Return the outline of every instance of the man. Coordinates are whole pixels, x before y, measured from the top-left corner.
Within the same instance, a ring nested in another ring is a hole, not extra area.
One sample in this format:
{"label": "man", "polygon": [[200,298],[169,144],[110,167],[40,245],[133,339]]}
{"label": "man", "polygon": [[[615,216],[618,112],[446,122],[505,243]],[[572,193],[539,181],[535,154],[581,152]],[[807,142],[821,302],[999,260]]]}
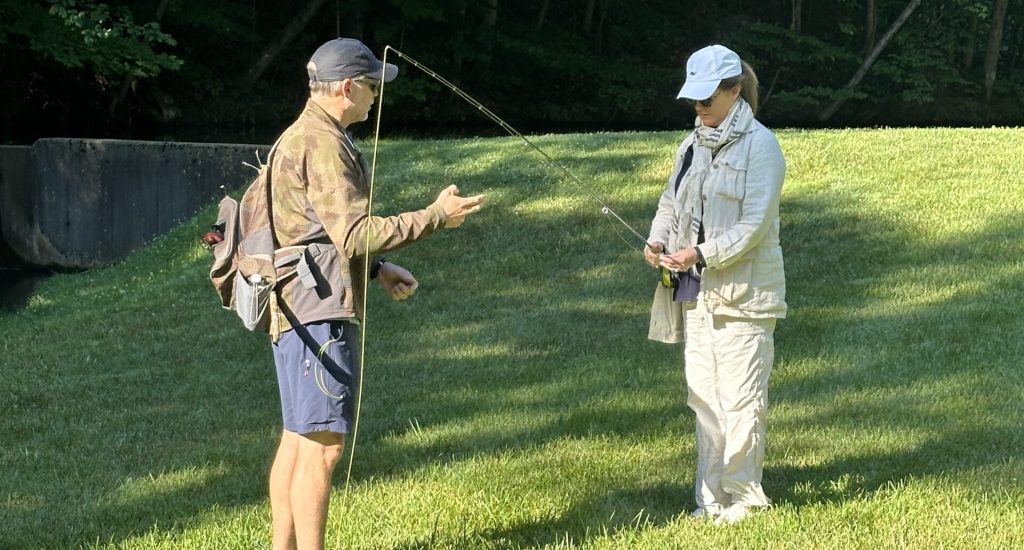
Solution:
{"label": "man", "polygon": [[[283,133],[270,160],[273,221],[278,247],[300,247],[306,269],[282,283],[278,308],[270,324],[285,428],[269,475],[274,549],[323,548],[332,473],[343,452],[344,436],[353,426],[358,373],[358,341],[366,257],[411,243],[443,227],[455,228],[483,206],[484,195],[462,198],[453,184],[441,192],[436,201],[423,210],[386,217],[368,215],[369,167],[346,128],[367,119],[381,81],[390,81],[397,76],[397,66],[383,63],[359,40],[341,38],[329,41],[316,50],[308,64],[310,98],[297,120]],[[377,256],[369,272],[395,300],[403,300],[415,292],[418,282],[408,271]]]}

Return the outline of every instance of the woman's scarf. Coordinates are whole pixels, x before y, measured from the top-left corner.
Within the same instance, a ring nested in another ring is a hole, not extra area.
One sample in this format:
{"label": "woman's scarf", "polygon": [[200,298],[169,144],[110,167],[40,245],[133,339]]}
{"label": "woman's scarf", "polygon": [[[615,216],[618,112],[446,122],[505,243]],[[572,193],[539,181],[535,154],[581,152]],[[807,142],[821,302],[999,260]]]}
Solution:
{"label": "woman's scarf", "polygon": [[692,164],[686,173],[680,187],[685,193],[685,210],[691,213],[692,222],[687,241],[689,247],[697,244],[698,233],[702,222],[704,207],[703,203],[704,187],[714,156],[725,146],[753,129],[754,116],[749,104],[740,96],[723,122],[714,128],[703,125],[699,116],[696,118],[694,135]]}

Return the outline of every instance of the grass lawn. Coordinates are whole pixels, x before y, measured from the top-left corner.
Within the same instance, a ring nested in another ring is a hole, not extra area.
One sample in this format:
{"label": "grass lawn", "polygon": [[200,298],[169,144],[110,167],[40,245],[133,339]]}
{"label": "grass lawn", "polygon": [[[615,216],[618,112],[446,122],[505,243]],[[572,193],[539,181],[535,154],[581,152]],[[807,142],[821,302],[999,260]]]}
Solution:
{"label": "grass lawn", "polygon": [[[779,131],[789,167],[782,205],[790,316],[777,328],[764,487],[777,506],[733,527],[693,522],[694,420],[686,405],[680,348],[646,341],[647,316],[656,278],[595,204],[515,139],[387,142],[380,151],[375,213],[394,213],[427,205],[445,184],[457,182],[466,194],[489,193],[488,207],[461,227],[388,255],[417,274],[421,289],[409,302],[393,303],[375,286],[369,306],[363,409],[351,481],[346,492],[344,466],[337,473],[328,530],[329,547],[362,548],[1004,548],[1024,546],[1024,181],[1024,129]],[[205,275],[211,259],[195,243],[213,216],[212,207],[118,265],[81,274],[56,276],[40,285],[24,312],[0,314],[0,548],[269,548],[267,473],[280,425],[276,385],[267,337],[246,332],[231,312],[221,310]],[[537,143],[604,195],[621,216],[645,234],[681,132],[538,136]]]}

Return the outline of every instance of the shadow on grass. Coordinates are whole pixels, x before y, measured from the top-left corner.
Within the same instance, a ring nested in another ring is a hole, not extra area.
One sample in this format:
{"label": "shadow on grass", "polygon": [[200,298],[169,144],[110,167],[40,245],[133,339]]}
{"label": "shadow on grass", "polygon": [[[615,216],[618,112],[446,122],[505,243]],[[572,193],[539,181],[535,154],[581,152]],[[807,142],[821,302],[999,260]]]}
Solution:
{"label": "shadow on grass", "polygon": [[[860,214],[854,206],[831,200],[789,199],[783,204],[791,315],[777,331],[778,369],[772,388],[773,403],[814,404],[812,416],[774,423],[769,429],[798,433],[851,425],[894,433],[924,433],[922,441],[903,451],[866,452],[853,448],[816,467],[772,466],[771,447],[764,481],[776,502],[806,505],[867,495],[904,480],[958,473],[1020,457],[1024,436],[1003,387],[1021,388],[1021,375],[1013,367],[1021,349],[1018,305],[1024,302],[1024,283],[1012,268],[1021,256],[1024,226],[1018,219],[995,219],[976,232],[937,242],[922,239],[908,229]],[[496,321],[464,335],[466,342],[492,341],[512,350],[548,350],[542,360],[457,360],[443,367],[442,377],[476,389],[473,400],[444,388],[432,388],[429,396],[396,388],[392,395],[378,396],[393,415],[372,421],[389,433],[375,432],[370,464],[400,463],[403,472],[429,461],[453,461],[508,449],[539,448],[558,439],[606,434],[632,441],[671,431],[688,435],[693,429],[675,353],[636,345],[646,328],[646,312],[630,307],[620,313],[597,314],[578,307],[578,302],[636,295],[637,281],[647,281],[642,270],[628,286],[611,282],[629,270],[626,258],[614,263],[614,274],[565,298],[571,288],[546,286],[536,279],[517,278],[512,286],[538,289],[538,293],[504,301],[495,309],[519,312],[520,326]],[[639,508],[650,510],[656,526],[692,507],[692,488],[670,483],[657,490],[635,489],[635,498],[615,498],[622,486],[585,497],[556,518],[521,523],[512,528],[479,535],[491,542],[535,545],[582,542],[623,527]],[[501,406],[522,407],[515,396],[525,388],[538,398],[528,408],[548,420],[517,429],[513,426],[404,445],[392,441],[406,432],[401,416],[439,427]],[[961,403],[933,403],[926,388],[945,384],[965,388],[966,418],[950,419],[949,414],[964,408]],[[787,366],[820,359],[833,367],[808,373],[786,373]],[[386,365],[382,378],[396,377],[417,365],[415,359]],[[374,466],[359,467],[360,478],[396,474]],[[550,273],[567,267],[554,255],[541,255]],[[978,285],[950,279],[951,291],[943,289],[953,273],[978,277]],[[609,406],[596,410],[589,396],[613,396]],[[662,396],[654,407],[637,406],[651,394]],[[681,456],[678,466],[692,471],[694,456]],[[865,395],[836,406],[832,396]],[[622,383],[630,374],[646,372],[635,385]],[[964,375],[978,378],[979,386],[964,385]],[[515,371],[512,377],[494,373],[503,367]],[[646,307],[648,284],[637,297]],[[985,418],[1003,419],[981,429]],[[913,292],[929,294],[928,300],[918,300]]]}
{"label": "shadow on grass", "polygon": [[42,284],[26,311],[0,316],[3,338],[0,368],[6,384],[0,403],[0,467],[6,474],[0,477],[0,548],[70,548],[88,544],[120,544],[152,531],[167,535],[198,522],[214,510],[259,502],[266,498],[265,479],[279,415],[273,408],[277,398],[273,370],[269,367],[265,339],[237,330],[237,319],[218,309],[201,262],[184,261],[195,241],[187,227],[175,233],[175,242],[163,241],[118,266],[74,275],[58,275]]}
{"label": "shadow on grass", "polygon": [[[202,220],[182,228],[118,266],[50,280],[26,311],[0,318],[5,337],[2,370],[10,389],[0,402],[0,432],[4,433],[0,467],[15,474],[0,479],[0,547],[73,547],[90,544],[124,544],[153,531],[160,539],[214,520],[227,509],[266,503],[266,476],[280,425],[276,382],[266,338],[241,331],[233,314],[219,310],[205,274],[210,260],[194,251]],[[618,241],[605,242],[595,251],[579,248],[593,257],[561,264],[550,273],[539,262],[556,251],[537,229],[569,228],[559,238],[568,247],[608,230],[593,214],[554,216],[540,222],[531,215],[504,221],[496,208],[485,223],[500,226],[479,241],[466,231],[449,233],[444,241],[423,244],[433,270],[421,280],[436,295],[409,309],[419,310],[395,326],[409,336],[405,347],[382,346],[390,353],[406,353],[410,362],[434,362],[430,355],[453,347],[436,339],[437,319],[451,319],[446,329],[471,333],[473,324],[488,325],[477,334],[517,334],[503,341],[534,350],[538,358],[557,347],[574,347],[559,359],[567,362],[589,352],[573,346],[580,343],[602,346],[599,326],[618,325],[629,318],[624,314],[594,314],[589,321],[595,325],[583,334],[536,325],[521,334],[521,322],[545,323],[573,295],[553,296],[550,292],[585,287],[587,300],[600,300],[596,291],[609,289],[601,277],[587,276],[588,285],[580,285],[580,269],[615,269],[623,248]],[[441,388],[446,382],[428,371],[398,396],[420,401],[414,406],[432,406],[422,387]],[[472,453],[483,454],[520,443],[529,446],[561,435],[553,425],[542,438],[526,435],[518,442],[503,435]],[[460,296],[482,297],[492,289],[507,290],[521,283],[532,287],[518,298],[496,297],[494,303],[466,307]],[[468,400],[452,419],[500,410],[502,402]],[[543,386],[553,365],[518,363],[523,377]],[[567,415],[578,434],[604,422],[603,412]],[[437,461],[434,450],[397,461],[396,474]],[[371,449],[380,419],[371,414],[365,418]],[[519,307],[545,312],[540,317],[515,317]],[[512,197],[532,197],[538,186],[513,191]],[[552,394],[552,402],[537,405],[558,410],[564,401]],[[572,228],[597,226],[595,233],[582,234]],[[590,383],[581,390],[596,395],[602,389]],[[464,382],[487,387],[487,376]],[[391,370],[390,377],[407,378],[402,372]],[[380,399],[369,390],[367,400]],[[609,379],[611,388],[624,383]],[[496,272],[501,284],[492,287]],[[456,442],[460,454],[466,442]]]}
{"label": "shadow on grass", "polygon": [[490,531],[481,534],[490,544],[509,545],[517,548],[569,542],[573,544],[585,543],[593,538],[613,536],[620,531],[657,528],[674,521],[680,513],[679,507],[672,505],[687,488],[681,485],[670,483],[628,487],[617,487],[577,504],[553,520],[524,521],[505,529]]}
{"label": "shadow on grass", "polygon": [[[658,504],[671,501],[684,488],[679,485],[665,483],[624,488],[619,487],[579,503],[555,519],[524,521],[502,529],[487,529],[480,532],[445,533],[441,534],[435,533],[392,546],[392,550],[415,550],[433,548],[513,548],[534,547],[547,544],[552,545],[581,544],[593,538],[611,536],[623,531],[657,528],[674,521],[679,512],[675,507]],[[594,518],[602,518],[601,523],[595,523]],[[623,515],[623,511],[629,511],[629,515]]]}
{"label": "shadow on grass", "polygon": [[[786,201],[787,273],[792,314],[776,332],[780,361],[772,385],[772,403],[813,404],[812,414],[773,423],[769,429],[828,434],[830,430],[907,434],[907,444],[899,451],[866,451],[852,448],[817,466],[771,466],[771,448],[764,478],[778,502],[797,505],[841,501],[871,493],[908,479],[935,477],[1003,463],[1024,453],[1024,430],[1018,422],[1021,407],[1012,403],[1024,386],[1018,360],[1024,348],[1019,309],[1024,302],[1024,282],[1019,274],[1024,245],[1024,221],[1010,216],[987,220],[981,229],[944,240],[924,240],[907,229],[854,212],[853,206],[829,201],[803,199]],[[809,373],[786,373],[786,366],[819,359],[833,368]]]}
{"label": "shadow on grass", "polygon": [[[193,256],[187,247],[199,234],[198,223],[114,269],[62,278],[26,313],[4,319],[4,371],[11,388],[0,404],[3,452],[0,507],[0,547],[68,547],[97,542],[121,544],[155,529],[163,536],[203,521],[216,511],[266,502],[266,473],[280,427],[276,385],[266,339],[242,332],[232,314],[219,311],[205,276],[208,259]],[[499,181],[491,187],[508,194],[460,229],[404,250],[392,259],[414,270],[422,285],[415,299],[396,305],[374,295],[368,325],[369,364],[355,481],[405,476],[429,465],[512,452],[529,454],[563,440],[608,437],[632,444],[666,433],[692,439],[678,349],[646,342],[647,311],[656,280],[635,251],[630,253],[590,206],[517,213],[514,206],[555,191],[576,200],[576,189]],[[770,429],[797,431],[846,423],[928,433],[915,447],[899,452],[841,454],[817,467],[773,466],[771,451],[764,481],[778,501],[802,505],[876,491],[891,482],[994,464],[1022,455],[1018,406],[997,401],[1021,378],[1011,363],[1024,349],[1006,337],[1019,333],[1022,280],[1004,267],[1021,257],[1024,227],[1019,219],[994,220],[982,231],[935,244],[898,225],[865,216],[855,205],[815,198],[787,198],[782,206],[791,316],[777,331],[778,371],[772,387],[774,403],[812,403],[810,416],[773,424]],[[692,488],[681,482],[607,484],[586,491],[558,516],[464,536],[497,544],[556,544],[566,537],[580,544],[609,532],[635,528],[638,510],[646,513],[644,525],[662,525],[692,506]],[[900,312],[885,308],[893,284],[920,283],[932,289],[950,259],[978,270],[979,283]],[[922,381],[952,381],[967,372],[988,392],[968,397],[971,416],[951,423],[946,409],[914,400],[909,388]],[[649,219],[659,191],[655,183],[647,199],[615,202],[626,220]],[[888,398],[833,407],[829,397],[851,392],[887,394]],[[822,358],[835,369],[787,373],[786,366]],[[515,175],[513,163],[504,160],[479,168],[481,174]],[[822,488],[840,478],[852,480],[835,493],[796,490],[801,483]],[[671,467],[691,471],[695,457],[680,454]],[[977,425],[989,418],[1002,418],[986,429]],[[416,439],[417,425],[427,426],[426,437]]]}

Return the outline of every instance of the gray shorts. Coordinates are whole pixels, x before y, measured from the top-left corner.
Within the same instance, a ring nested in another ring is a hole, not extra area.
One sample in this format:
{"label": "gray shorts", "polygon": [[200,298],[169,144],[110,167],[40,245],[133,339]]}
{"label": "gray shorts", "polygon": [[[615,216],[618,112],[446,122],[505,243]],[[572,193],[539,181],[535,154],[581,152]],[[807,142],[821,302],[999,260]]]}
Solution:
{"label": "gray shorts", "polygon": [[359,326],[347,321],[325,321],[298,326],[282,334],[273,348],[279,386],[284,429],[300,434],[319,432],[349,433],[353,424],[355,405],[355,393],[358,387]]}

